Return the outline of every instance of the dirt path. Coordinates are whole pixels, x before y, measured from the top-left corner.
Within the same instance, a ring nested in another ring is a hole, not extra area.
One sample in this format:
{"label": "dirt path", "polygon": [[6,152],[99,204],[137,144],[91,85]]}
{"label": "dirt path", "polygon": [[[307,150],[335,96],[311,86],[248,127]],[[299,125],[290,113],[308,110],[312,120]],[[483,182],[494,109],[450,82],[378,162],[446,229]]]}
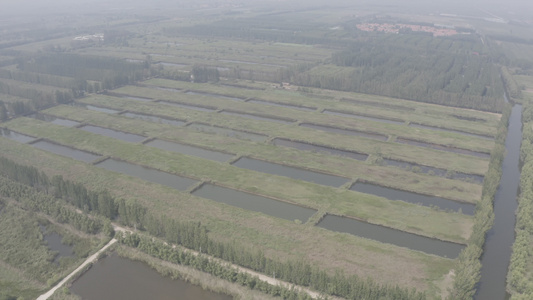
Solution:
{"label": "dirt path", "polygon": [[[246,273],[259,278],[259,280],[266,282],[272,285],[277,285],[292,289],[298,290],[306,293],[313,298],[318,299],[322,299],[321,294],[317,292],[305,287],[292,284],[269,276],[235,264],[230,263],[224,260],[202,253],[202,255],[210,260],[229,266],[236,269],[241,272]],[[195,255],[200,255],[199,251],[195,251],[181,246],[172,245],[173,248],[177,248],[179,247],[182,251],[194,254]],[[128,232],[133,232],[133,231],[123,227],[113,224],[115,231]],[[339,300],[344,299],[328,295],[328,299]]]}
{"label": "dirt path", "polygon": [[55,286],[47,292],[44,294],[40,295],[37,299],[38,300],[45,300],[52,296],[54,292],[67,282],[74,275],[81,270],[90,263],[92,263],[100,254],[117,241],[116,239],[113,239],[110,241],[102,248],[94,254],[88,258],[77,268],[71,273],[68,275]]}
{"label": "dirt path", "polygon": [[[225,264],[236,269],[241,272],[256,276],[261,280],[267,282],[272,285],[278,285],[299,290],[308,294],[315,299],[320,298],[321,294],[304,287],[295,285],[254,271],[228,262],[202,253],[202,254],[211,260],[216,261],[222,264]],[[94,262],[98,256],[117,241],[116,239],[112,239],[110,242],[86,260],[77,268],[46,293],[38,297],[37,300],[46,300],[58,289],[63,285],[75,274],[90,263]],[[114,230],[122,232],[133,232],[132,230],[113,224]],[[195,255],[200,255],[199,252],[179,246],[173,245],[173,248],[178,247],[184,251],[191,253]],[[341,298],[330,296],[327,298],[336,300]]]}

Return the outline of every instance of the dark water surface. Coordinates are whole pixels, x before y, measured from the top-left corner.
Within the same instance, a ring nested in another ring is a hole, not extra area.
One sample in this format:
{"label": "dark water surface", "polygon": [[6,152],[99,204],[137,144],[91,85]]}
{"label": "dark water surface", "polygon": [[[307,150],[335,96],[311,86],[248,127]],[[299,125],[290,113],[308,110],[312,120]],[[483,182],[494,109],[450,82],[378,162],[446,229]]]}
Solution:
{"label": "dark water surface", "polygon": [[130,133],[127,133],[107,128],[90,125],[86,125],[82,127],[80,127],[80,129],[93,133],[114,138],[122,140],[128,142],[137,143],[143,141],[146,137]]}
{"label": "dark water surface", "polygon": [[346,117],[354,118],[363,120],[367,120],[386,123],[399,125],[404,124],[404,121],[388,119],[380,118],[376,117],[366,116],[349,113],[340,112],[336,111],[328,110],[324,110],[323,113]]}
{"label": "dark water surface", "polygon": [[299,206],[281,201],[232,189],[222,187],[210,184],[203,184],[200,188],[193,192],[193,195],[245,209],[263,213],[268,215],[293,221],[295,220],[299,220],[304,223],[316,212],[316,210]]}
{"label": "dark water surface", "polygon": [[421,165],[413,163],[395,160],[384,158],[383,160],[384,164],[397,167],[404,169],[413,171],[413,168],[416,168],[417,172],[428,174],[431,174],[436,176],[445,177],[452,179],[460,180],[464,180],[479,184],[483,183],[484,176],[473,174],[469,174],[458,172],[449,172],[448,170],[434,167]]}
{"label": "dark water surface", "polygon": [[494,140],[494,137],[483,135],[466,132],[458,130],[451,129],[438,127],[434,126],[425,125],[414,123],[412,123],[408,125],[411,127],[440,131],[458,133],[464,135],[481,138],[483,139]]}
{"label": "dark water surface", "polygon": [[173,300],[177,299],[188,300],[229,300],[233,297],[204,290],[197,286],[193,285],[181,280],[174,280],[162,276],[143,262],[133,261],[114,254],[98,261],[93,267],[74,282],[70,289],[74,294],[78,295],[85,300],[98,300],[117,299],[140,300],[152,299],[165,300]]}
{"label": "dark water surface", "polygon": [[389,199],[390,200],[399,200],[415,204],[419,204],[424,206],[435,207],[445,210],[461,211],[463,214],[473,215],[475,210],[475,205],[456,201],[439,197],[419,194],[376,185],[362,182],[356,182],[350,189],[358,192],[370,194]]}
{"label": "dark water surface", "polygon": [[334,231],[349,233],[357,236],[374,240],[385,243],[393,244],[398,246],[420,251],[427,253],[454,259],[456,258],[465,246],[465,245],[448,242],[422,236],[398,230],[364,222],[358,220],[332,215],[326,215],[321,222],[318,223],[317,226]]}
{"label": "dark water surface", "polygon": [[65,146],[57,144],[43,140],[36,142],[31,145],[35,147],[47,151],[57,154],[75,159],[80,161],[87,162],[91,162],[102,156]]}
{"label": "dark water surface", "polygon": [[335,133],[346,135],[357,136],[384,141],[385,141],[389,138],[388,137],[384,135],[354,130],[334,127],[309,123],[301,123],[300,126],[308,128],[330,132]]}
{"label": "dark water surface", "polygon": [[488,159],[490,158],[490,153],[480,152],[464,149],[435,144],[419,141],[402,138],[396,138],[396,142],[409,145],[427,148],[455,153],[469,155],[481,158]]}
{"label": "dark water surface", "polygon": [[191,123],[186,127],[202,132],[222,135],[235,138],[259,142],[265,141],[268,137],[268,136],[260,134],[253,133],[242,131],[226,128],[199,123]]}
{"label": "dark water surface", "polygon": [[283,107],[296,109],[306,111],[314,111],[317,109],[313,107],[308,107],[291,104],[287,104],[283,103],[273,102],[262,100],[257,99],[253,99],[246,102],[251,103],[262,104],[266,105]]}
{"label": "dark water surface", "polygon": [[224,162],[234,156],[234,155],[221,152],[215,151],[178,143],[162,140],[157,139],[146,143],[146,145],[169,151],[176,152],[184,154],[221,162]]}
{"label": "dark water surface", "polygon": [[165,118],[151,115],[135,113],[133,112],[127,112],[120,115],[141,120],[157,123],[177,126],[181,126],[186,123],[184,121]]}
{"label": "dark water surface", "polygon": [[143,180],[167,186],[183,191],[199,181],[192,179],[176,175],[134,164],[113,159],[107,159],[95,165],[104,168],[108,170],[139,178]]}
{"label": "dark water surface", "polygon": [[244,113],[231,111],[224,111],[226,110],[220,112],[224,114],[242,117],[250,119],[258,120],[262,121],[275,122],[285,124],[290,124],[294,122],[295,122],[295,120],[283,119],[272,116],[255,115],[255,114]]}
{"label": "dark water surface", "polygon": [[27,143],[34,140],[36,138],[15,132],[6,128],[0,128],[0,136],[11,139],[18,142],[23,143]]}
{"label": "dark water surface", "polygon": [[293,148],[306,151],[318,152],[333,155],[339,156],[346,157],[358,160],[363,161],[367,159],[368,155],[350,151],[344,150],[335,149],[328,147],[317,145],[315,145],[303,142],[291,141],[286,139],[276,138],[272,141],[275,146],[281,146]]}
{"label": "dark water surface", "polygon": [[511,255],[511,248],[515,238],[515,234],[516,210],[518,205],[517,200],[520,177],[519,158],[522,135],[522,124],[521,119],[522,105],[514,105],[510,117],[507,136],[505,141],[506,153],[503,161],[500,185],[496,193],[494,201],[494,211],[495,217],[493,227],[487,232],[484,248],[484,252],[481,259],[482,266],[481,271],[481,279],[477,291],[474,298],[479,300],[492,299],[502,300],[508,297],[506,290],[506,278]]}
{"label": "dark water surface", "polygon": [[242,168],[256,171],[270,174],[284,176],[296,179],[329,186],[339,187],[350,181],[350,179],[338,176],[322,173],[312,171],[294,167],[269,162],[246,157],[243,157],[232,164],[235,166]]}
{"label": "dark water surface", "polygon": [[76,121],[65,119],[64,119],[49,115],[40,113],[36,113],[29,116],[29,117],[37,119],[43,121],[52,123],[58,125],[69,127],[73,127],[79,125],[80,123]]}

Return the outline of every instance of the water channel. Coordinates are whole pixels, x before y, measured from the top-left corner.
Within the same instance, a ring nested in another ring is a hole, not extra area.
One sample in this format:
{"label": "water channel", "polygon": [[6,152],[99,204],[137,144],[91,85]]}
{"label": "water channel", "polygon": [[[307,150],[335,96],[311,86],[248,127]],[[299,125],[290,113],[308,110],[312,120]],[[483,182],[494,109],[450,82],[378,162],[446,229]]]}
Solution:
{"label": "water channel", "polygon": [[506,291],[506,278],[511,255],[512,245],[515,238],[515,227],[517,203],[517,199],[520,177],[519,156],[522,137],[522,128],[521,117],[522,105],[514,105],[510,117],[507,136],[505,143],[506,153],[502,165],[502,172],[500,184],[495,196],[494,203],[494,211],[495,217],[493,227],[487,232],[484,247],[484,251],[481,260],[482,265],[481,272],[481,278],[474,298],[479,300],[490,299],[505,299],[509,297]]}
{"label": "water channel", "polygon": [[43,140],[39,141],[31,144],[33,146],[37,148],[57,154],[75,159],[80,161],[87,162],[91,162],[102,156],[80,150],[65,146],[64,146]]}
{"label": "water channel", "polygon": [[29,116],[29,117],[37,119],[43,121],[52,123],[58,125],[69,127],[74,127],[80,124],[79,122],[71,120],[59,118],[57,117],[44,114],[40,113],[35,113]]}
{"label": "water channel", "polygon": [[218,186],[206,183],[192,193],[193,195],[245,209],[262,213],[279,218],[281,218],[292,221],[298,220],[304,223],[316,212],[316,210],[261,196]]}
{"label": "water channel", "polygon": [[145,143],[145,145],[165,150],[203,158],[220,162],[225,162],[235,155],[212,150],[205,149],[188,145],[182,144],[177,143],[163,140],[155,139],[155,140]]}
{"label": "water channel", "polygon": [[291,178],[334,187],[339,187],[350,181],[350,179],[334,175],[326,174],[294,167],[279,164],[260,160],[246,157],[243,157],[233,163],[234,166],[255,171],[269,174],[289,177]]}
{"label": "water channel", "polygon": [[101,112],[111,114],[116,114],[120,112],[119,110],[97,106],[86,104],[74,102],[70,105],[77,107],[81,107],[85,108],[89,110]]}
{"label": "water channel", "polygon": [[181,280],[174,280],[170,278],[162,276],[143,262],[129,260],[114,254],[99,260],[92,268],[75,281],[70,288],[70,291],[85,300],[120,299],[138,300],[151,299],[168,300],[172,299],[193,300],[201,299],[204,300],[229,300],[233,297],[204,290],[197,286],[193,285]]}
{"label": "water channel", "polygon": [[494,140],[494,137],[478,134],[471,133],[463,131],[445,128],[420,124],[414,123],[410,123],[409,126],[411,127],[425,129],[434,130],[439,131],[456,133],[468,136],[470,136],[489,140]]}
{"label": "water channel", "polygon": [[34,140],[36,138],[29,136],[7,129],[8,128],[0,128],[0,136],[16,141],[22,143],[27,143]]}
{"label": "water channel", "polygon": [[358,220],[332,215],[326,215],[316,226],[324,228],[329,230],[348,233],[361,237],[379,241],[380,242],[387,243],[406,248],[453,259],[456,258],[465,246],[465,245],[454,243],[426,237],[398,230],[364,222]]}
{"label": "water channel", "polygon": [[343,150],[336,149],[324,146],[316,145],[303,142],[293,141],[285,139],[280,138],[274,138],[272,143],[277,146],[282,146],[301,150],[306,151],[318,152],[333,155],[351,158],[357,160],[363,161],[367,159],[368,155],[355,152],[351,151]]}
{"label": "water channel", "polygon": [[127,112],[120,114],[122,116],[151,122],[163,124],[178,126],[182,126],[187,122],[181,120],[164,118],[152,115],[142,114],[131,112]]}
{"label": "water channel", "polygon": [[143,141],[146,137],[139,135],[119,131],[107,128],[100,127],[91,125],[86,125],[82,127],[79,128],[82,129],[82,130],[101,135],[118,139],[122,140],[127,142],[136,143]]}
{"label": "water channel", "polygon": [[341,101],[342,102],[352,103],[360,105],[365,105],[392,109],[397,111],[398,110],[409,111],[413,111],[416,109],[409,107],[407,107],[399,105],[390,104],[378,102],[374,102],[362,100],[354,99],[342,98]]}
{"label": "water channel", "polygon": [[326,125],[321,125],[310,123],[302,123],[298,126],[319,130],[335,133],[346,135],[357,136],[374,139],[378,140],[385,141],[389,138],[388,137],[384,135],[366,132],[359,131],[328,126]]}
{"label": "water channel", "polygon": [[236,97],[229,96],[217,94],[210,93],[206,92],[194,91],[187,91],[184,93],[191,95],[196,95],[212,97],[224,99],[234,100],[235,101],[244,101],[244,99]]}
{"label": "water channel", "polygon": [[434,167],[421,165],[413,163],[396,160],[391,159],[383,158],[383,164],[389,166],[394,166],[406,170],[428,174],[436,176],[445,177],[452,179],[458,180],[462,180],[475,183],[482,184],[485,176],[480,175],[463,173],[461,172],[449,172],[448,170]]}
{"label": "water channel", "polygon": [[427,148],[443,151],[451,152],[461,154],[469,155],[485,159],[490,159],[490,153],[480,152],[464,149],[435,144],[418,141],[409,139],[401,138],[396,138],[396,142],[409,145]]}
{"label": "water channel", "polygon": [[257,99],[253,99],[246,102],[250,103],[261,104],[266,105],[282,107],[296,109],[306,111],[314,111],[318,108],[302,106],[291,104],[273,102],[262,100]]}
{"label": "water channel", "polygon": [[164,104],[178,107],[188,109],[196,110],[201,111],[212,112],[217,110],[217,108],[215,107],[211,107],[182,103],[175,102],[162,100],[163,101],[158,101],[158,103],[164,103]]}
{"label": "water channel", "polygon": [[200,123],[191,123],[186,127],[202,132],[222,135],[230,137],[234,137],[240,139],[248,140],[256,142],[262,142],[268,139],[268,136],[260,134],[242,131],[221,127]]}
{"label": "water channel", "polygon": [[176,175],[130,163],[109,158],[95,165],[101,167],[107,170],[116,172],[139,178],[146,181],[163,185],[179,190],[184,191],[199,181],[193,179]]}
{"label": "water channel", "polygon": [[224,114],[242,117],[257,120],[272,122],[275,122],[285,124],[290,124],[296,121],[295,120],[278,118],[279,117],[269,116],[259,115],[247,113],[231,111],[224,110],[220,113]]}
{"label": "water channel", "polygon": [[381,197],[391,200],[398,200],[430,207],[437,207],[443,210],[450,210],[470,215],[473,215],[475,211],[475,204],[465,203],[435,196],[424,195],[406,191],[385,187],[363,182],[356,182],[350,189],[358,192],[375,195]]}
{"label": "water channel", "polygon": [[404,121],[398,120],[387,119],[375,117],[367,116],[360,115],[342,112],[335,111],[331,110],[324,110],[323,113],[346,117],[354,118],[363,120],[367,120],[386,123],[399,125],[404,124]]}

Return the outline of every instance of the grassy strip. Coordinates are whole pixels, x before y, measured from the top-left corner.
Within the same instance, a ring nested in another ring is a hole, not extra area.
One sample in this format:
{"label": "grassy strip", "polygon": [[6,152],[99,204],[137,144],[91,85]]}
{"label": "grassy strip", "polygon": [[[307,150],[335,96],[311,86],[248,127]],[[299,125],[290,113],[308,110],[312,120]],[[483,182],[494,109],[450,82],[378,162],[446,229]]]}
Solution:
{"label": "grassy strip", "polygon": [[[198,158],[165,151],[155,148],[123,142],[113,139],[79,131],[78,129],[52,125],[42,126],[31,125],[38,120],[28,119],[19,119],[15,122],[21,125],[15,127],[19,130],[31,128],[32,132],[39,136],[43,136],[64,144],[71,145],[77,148],[112,156],[145,165],[168,172],[215,181],[227,186],[294,202],[306,206],[318,209],[324,208],[331,212],[343,215],[349,215],[375,223],[430,236],[434,236],[447,240],[462,242],[469,236],[471,217],[434,211],[428,208],[396,201],[390,201],[370,195],[328,187],[242,169]],[[418,184],[423,185],[433,182],[431,191],[438,191],[442,189],[442,183],[451,182],[461,184],[466,192],[467,186],[480,187],[477,185],[416,174],[407,179],[407,184],[419,177],[427,179],[426,183],[421,180]],[[389,167],[390,172],[401,182],[405,180],[404,171]],[[433,222],[427,222],[421,221],[428,215],[432,215]],[[22,126],[22,122],[27,122],[30,127]],[[377,166],[378,170],[387,168]],[[313,155],[308,155],[311,161]]]}
{"label": "grassy strip", "polygon": [[[378,141],[370,139],[325,132],[293,125],[283,125],[271,122],[262,122],[220,114],[200,112],[192,110],[186,110],[156,103],[142,103],[129,101],[125,99],[97,96],[81,100],[85,103],[104,106],[120,110],[130,110],[136,112],[165,116],[176,119],[201,122],[239,130],[245,128],[249,131],[289,139],[294,139],[331,146],[368,154],[377,153],[381,156],[468,173],[483,174],[487,171],[488,165],[486,160],[464,155],[395,143]],[[47,113],[70,118],[77,117],[79,121],[98,122],[112,126],[117,126],[121,123],[134,121],[120,121],[116,117],[106,116],[93,112],[80,111],[69,107],[61,106],[47,111]],[[318,124],[335,124],[341,128],[350,128],[365,132],[380,132],[371,123],[365,122],[360,124],[368,124],[364,127],[354,126],[357,122],[349,118],[339,118],[334,115],[314,114],[308,114],[320,117]],[[184,134],[191,130],[160,126],[152,123],[143,125],[144,131],[148,128],[154,128],[153,135],[161,135],[162,128],[169,128],[169,132]],[[441,144],[452,140],[449,133],[442,132],[438,135],[432,130],[433,137],[441,139]],[[461,145],[465,148],[472,148],[485,151],[487,145],[477,149],[477,138],[476,142],[470,141],[471,146]],[[405,130],[415,133],[420,130],[405,126]],[[139,126],[129,125],[130,131]],[[396,127],[389,124],[383,124],[391,128]],[[427,134],[429,130],[421,131]],[[218,143],[222,146],[227,143]],[[392,132],[381,132],[387,134]],[[415,138],[420,139],[419,135]]]}
{"label": "grassy strip", "polygon": [[[113,173],[39,150],[7,140],[0,145],[3,155],[14,159],[20,163],[31,163],[49,174],[60,174],[72,180],[85,183],[93,189],[100,190],[107,187],[115,197],[127,199],[128,203],[136,202],[150,208],[150,212],[173,219],[178,217],[182,220],[200,221],[205,224],[210,231],[210,235],[214,240],[235,243],[244,249],[263,251],[267,257],[275,257],[282,260],[295,259],[305,257],[310,264],[319,265],[331,274],[338,270],[343,270],[347,275],[356,274],[363,277],[370,277],[381,283],[392,282],[401,286],[416,287],[421,290],[426,290],[431,294],[440,293],[438,286],[445,275],[453,265],[453,261],[398,247],[310,226],[302,226],[295,223],[216,203],[205,199],[183,195],[172,189],[117,175]],[[390,204],[399,206],[391,210],[400,218],[396,224],[401,225],[404,220],[410,222],[415,218],[419,224],[428,224],[427,219],[438,220],[437,215],[429,209],[406,205]],[[437,231],[452,229],[452,233],[464,232],[466,239],[469,235],[469,227],[461,224],[463,216],[456,214],[441,214],[454,217],[445,224],[437,222],[430,224]],[[381,213],[377,211],[377,217],[381,218]],[[405,276],[407,269],[409,276]]]}

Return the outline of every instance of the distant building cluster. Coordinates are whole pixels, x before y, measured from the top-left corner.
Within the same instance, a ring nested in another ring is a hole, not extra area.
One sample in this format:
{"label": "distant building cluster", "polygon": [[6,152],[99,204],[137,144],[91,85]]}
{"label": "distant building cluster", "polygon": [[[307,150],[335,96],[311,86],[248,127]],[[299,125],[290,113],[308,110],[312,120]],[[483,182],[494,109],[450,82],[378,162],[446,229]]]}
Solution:
{"label": "distant building cluster", "polygon": [[102,33],[99,33],[91,35],[78,36],[73,39],[75,41],[93,41],[97,42],[100,41],[100,42],[104,41],[104,34]]}
{"label": "distant building cluster", "polygon": [[451,28],[440,28],[429,26],[420,25],[402,24],[393,24],[385,23],[381,24],[377,23],[365,23],[356,25],[357,28],[361,30],[370,32],[377,31],[389,33],[399,33],[403,29],[409,29],[415,32],[425,32],[430,33],[434,36],[449,36],[454,35],[458,33],[455,29]]}

